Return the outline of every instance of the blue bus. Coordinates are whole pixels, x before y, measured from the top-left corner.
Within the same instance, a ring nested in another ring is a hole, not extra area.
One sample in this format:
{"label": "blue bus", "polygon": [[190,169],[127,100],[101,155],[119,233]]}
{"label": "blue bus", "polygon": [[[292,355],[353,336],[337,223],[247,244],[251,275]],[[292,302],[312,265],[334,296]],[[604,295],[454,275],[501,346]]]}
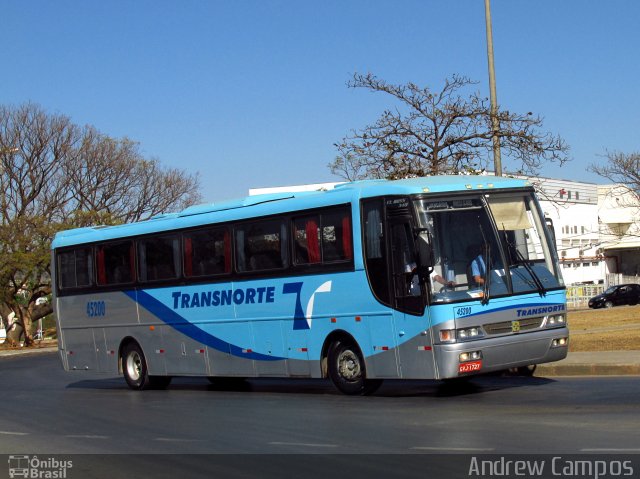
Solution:
{"label": "blue bus", "polygon": [[59,233],[52,244],[52,273],[60,357],[65,370],[122,373],[131,389],[165,388],[174,376],[204,376],[214,381],[226,378],[273,377],[330,378],[339,391],[348,394],[372,393],[384,379],[450,379],[556,361],[566,357],[568,344],[565,290],[555,249],[532,187],[526,180],[487,176],[436,176],[392,181],[372,180],[342,184],[327,191],[273,193],[195,207],[122,226],[80,228]]}

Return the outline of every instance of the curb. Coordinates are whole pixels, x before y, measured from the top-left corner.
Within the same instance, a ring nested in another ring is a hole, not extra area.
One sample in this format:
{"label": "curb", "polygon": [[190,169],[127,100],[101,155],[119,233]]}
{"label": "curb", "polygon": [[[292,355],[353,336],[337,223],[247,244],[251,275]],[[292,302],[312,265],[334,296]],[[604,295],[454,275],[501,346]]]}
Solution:
{"label": "curb", "polygon": [[58,351],[58,346],[45,346],[47,347],[33,348],[9,349],[0,350],[0,358],[39,354],[44,353],[50,353]]}
{"label": "curb", "polygon": [[622,375],[640,375],[640,351],[634,350],[621,350],[623,351],[579,352],[570,352],[566,358],[560,361],[551,363],[547,363],[539,365],[536,371],[537,375],[560,376],[572,376],[595,375],[603,376]]}
{"label": "curb", "polygon": [[640,375],[640,364],[541,364],[536,368],[535,376],[604,376],[627,375]]}

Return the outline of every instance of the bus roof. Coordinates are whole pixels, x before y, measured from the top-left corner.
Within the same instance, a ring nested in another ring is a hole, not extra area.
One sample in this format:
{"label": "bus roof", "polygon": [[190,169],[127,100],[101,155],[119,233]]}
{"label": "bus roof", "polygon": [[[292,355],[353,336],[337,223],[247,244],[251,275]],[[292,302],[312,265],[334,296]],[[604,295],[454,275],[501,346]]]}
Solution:
{"label": "bus roof", "polygon": [[234,200],[191,206],[180,212],[159,215],[145,221],[115,226],[105,226],[87,227],[58,232],[52,244],[53,249],[68,246],[142,235],[183,228],[195,227],[212,223],[220,223],[294,211],[348,203],[361,198],[390,195],[432,194],[462,191],[478,191],[508,188],[518,188],[530,186],[528,180],[493,176],[445,175],[395,180],[365,180],[340,184],[329,190],[315,191],[286,191],[256,195]]}

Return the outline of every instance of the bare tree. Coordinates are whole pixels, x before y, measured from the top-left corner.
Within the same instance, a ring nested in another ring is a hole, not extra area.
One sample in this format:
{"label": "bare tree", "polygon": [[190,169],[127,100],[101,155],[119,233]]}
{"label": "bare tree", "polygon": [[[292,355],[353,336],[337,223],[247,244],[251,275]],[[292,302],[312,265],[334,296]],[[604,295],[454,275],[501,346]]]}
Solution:
{"label": "bare tree", "polygon": [[[427,87],[422,88],[412,83],[396,85],[388,83],[370,74],[355,74],[347,85],[351,88],[364,88],[374,92],[384,92],[399,101],[399,108],[385,110],[375,123],[354,131],[337,144],[338,156],[329,166],[333,173],[351,180],[367,178],[397,178],[441,174],[472,173],[488,168],[491,162],[492,140],[491,109],[486,100],[476,92],[462,94],[476,83],[466,77],[455,75],[447,79],[441,91],[433,91]],[[500,109],[497,114],[500,127],[497,133],[500,138],[503,155],[511,160],[510,169],[513,173],[535,175],[545,162],[564,163],[567,159],[568,146],[560,136],[538,130],[544,121],[531,113],[520,114]]]}
{"label": "bare tree", "polygon": [[629,153],[615,152],[607,152],[605,156],[607,160],[606,164],[602,165],[593,164],[589,166],[589,170],[625,188],[635,198],[640,201],[640,153],[636,152]]}
{"label": "bare tree", "polygon": [[56,232],[73,227],[120,223],[146,219],[161,212],[179,209],[197,202],[200,198],[197,178],[180,170],[163,168],[157,159],[145,159],[134,142],[128,139],[114,139],[100,133],[91,126],[80,127],[63,115],[51,115],[31,103],[16,107],[0,106],[0,181],[2,208],[0,212],[0,312],[4,316],[13,311],[23,329],[26,344],[32,343],[31,328],[34,321],[52,312],[51,305],[37,300],[51,295],[50,266],[50,244]]}
{"label": "bare tree", "polygon": [[70,180],[69,195],[69,203],[65,213],[72,215],[76,224],[95,224],[96,220],[104,224],[114,224],[141,220],[171,210],[180,209],[199,201],[200,195],[195,177],[187,175],[181,170],[164,168],[157,159],[146,159],[138,152],[138,144],[126,138],[118,140],[102,135],[93,128],[87,128],[81,147],[77,149],[65,164],[65,176]]}

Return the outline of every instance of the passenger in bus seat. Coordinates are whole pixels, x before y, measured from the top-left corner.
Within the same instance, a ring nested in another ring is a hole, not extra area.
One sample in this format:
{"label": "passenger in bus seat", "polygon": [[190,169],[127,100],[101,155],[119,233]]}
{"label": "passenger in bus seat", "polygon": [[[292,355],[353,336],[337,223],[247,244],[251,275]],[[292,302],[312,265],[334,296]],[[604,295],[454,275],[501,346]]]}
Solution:
{"label": "passenger in bus seat", "polygon": [[219,273],[224,269],[219,265],[223,264],[224,259],[219,256],[213,257],[215,256],[208,255],[198,262],[195,269],[197,276],[202,276]]}

